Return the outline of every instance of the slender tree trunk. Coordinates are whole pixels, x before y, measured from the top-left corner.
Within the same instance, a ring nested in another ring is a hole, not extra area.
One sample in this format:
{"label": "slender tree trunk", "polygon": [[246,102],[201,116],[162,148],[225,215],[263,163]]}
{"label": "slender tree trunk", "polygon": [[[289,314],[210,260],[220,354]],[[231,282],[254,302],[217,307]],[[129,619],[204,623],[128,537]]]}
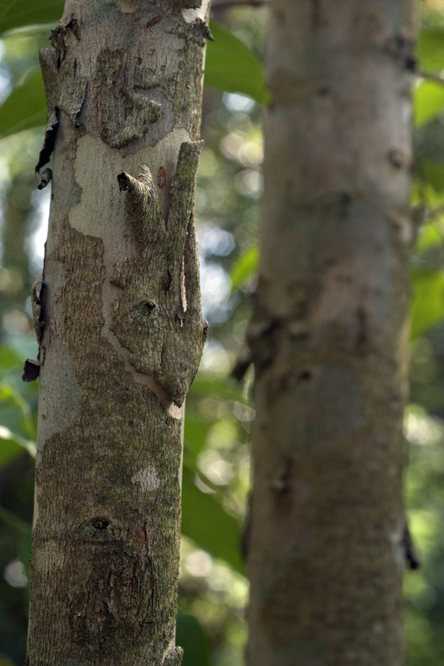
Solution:
{"label": "slender tree trunk", "polygon": [[0,312],[5,313],[23,306],[26,299],[29,295],[30,284],[29,279],[29,259],[26,250],[26,242],[29,213],[31,208],[30,195],[32,191],[30,187],[32,183],[32,174],[28,174],[28,178],[21,173],[14,177],[6,193],[1,232],[2,254],[2,288],[0,292]]}
{"label": "slender tree trunk", "polygon": [[181,663],[181,651],[174,639],[180,527],[181,437],[184,399],[198,366],[206,333],[201,322],[198,268],[193,212],[195,178],[200,147],[199,133],[203,67],[209,0],[67,0],[64,15],[51,40],[56,50],[45,49],[41,54],[50,118],[38,169],[47,161],[55,139],[50,220],[43,281],[34,294],[36,325],[40,340],[40,392],[31,589],[31,608],[27,663],[31,666],[71,664],[133,666]]}
{"label": "slender tree trunk", "polygon": [[272,0],[267,72],[273,101],[266,120],[261,264],[256,306],[249,332],[256,368],[257,418],[253,438],[254,482],[248,564],[251,583],[249,661],[250,666],[401,666],[404,662],[401,579],[403,570],[402,445],[401,425],[406,388],[406,311],[408,296],[407,264],[413,232],[408,209],[411,156],[411,71],[414,66],[412,3],[408,0]]}

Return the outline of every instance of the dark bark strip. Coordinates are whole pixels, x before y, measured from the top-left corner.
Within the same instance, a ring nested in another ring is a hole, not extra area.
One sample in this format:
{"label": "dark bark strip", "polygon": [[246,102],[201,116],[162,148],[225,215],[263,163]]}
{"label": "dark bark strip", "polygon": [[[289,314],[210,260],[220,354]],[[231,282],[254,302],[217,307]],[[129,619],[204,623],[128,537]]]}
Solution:
{"label": "dark bark strip", "polygon": [[198,263],[193,212],[196,169],[201,146],[198,137],[206,22],[208,18],[208,0],[185,10],[180,0],[159,0],[152,4],[139,0],[67,0],[64,15],[51,40],[56,50],[45,50],[41,55],[50,119],[37,170],[44,166],[53,150],[51,211],[39,315],[41,345],[38,443],[31,579],[31,606],[27,666],[91,665],[95,666],[180,665],[181,653],[174,640],[180,529],[180,473],[183,402],[198,366],[206,334],[201,321]]}

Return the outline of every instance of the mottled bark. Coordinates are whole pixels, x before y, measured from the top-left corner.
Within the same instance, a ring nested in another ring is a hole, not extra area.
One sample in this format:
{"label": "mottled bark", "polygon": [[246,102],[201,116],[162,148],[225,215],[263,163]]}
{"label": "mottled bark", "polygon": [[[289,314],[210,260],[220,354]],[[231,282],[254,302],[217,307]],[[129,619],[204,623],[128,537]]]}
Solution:
{"label": "mottled bark", "polygon": [[255,396],[258,410],[253,439],[254,477],[248,557],[251,590],[248,662],[251,666],[401,666],[404,662],[401,583],[403,570],[402,445],[402,417],[406,388],[406,361],[408,280],[407,265],[413,231],[408,209],[411,157],[411,71],[413,67],[413,25],[411,0],[298,0],[272,0],[268,48],[268,79],[273,101],[266,118],[261,260],[256,306],[248,332],[256,366]]}
{"label": "mottled bark", "polygon": [[195,178],[201,144],[198,140],[208,0],[190,3],[173,0],[160,0],[150,3],[139,0],[67,0],[64,15],[51,40],[55,48],[42,51],[41,59],[49,107],[49,121],[38,170],[45,165],[53,148],[51,210],[42,289],[34,300],[40,339],[40,387],[36,487],[31,574],[31,604],[27,664],[34,666],[73,664],[127,666],[180,664],[181,652],[174,640],[180,528],[181,439],[184,398],[198,368],[206,332],[201,319],[197,252],[193,213]]}

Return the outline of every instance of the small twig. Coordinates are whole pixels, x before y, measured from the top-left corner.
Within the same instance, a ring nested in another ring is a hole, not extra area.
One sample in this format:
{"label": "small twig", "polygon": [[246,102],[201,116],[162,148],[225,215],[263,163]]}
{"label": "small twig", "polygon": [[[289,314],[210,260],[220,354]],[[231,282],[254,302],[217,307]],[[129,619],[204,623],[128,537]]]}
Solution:
{"label": "small twig", "polygon": [[269,4],[271,0],[212,0],[211,5],[212,9],[221,8],[226,8],[234,6],[243,5],[260,6]]}
{"label": "small twig", "polygon": [[31,525],[24,521],[20,518],[8,510],[3,507],[0,507],[0,520],[11,527],[25,534],[30,533],[31,529]]}
{"label": "small twig", "polygon": [[416,75],[421,78],[432,81],[441,85],[444,85],[444,77],[423,70],[419,68],[416,68],[415,71]]}

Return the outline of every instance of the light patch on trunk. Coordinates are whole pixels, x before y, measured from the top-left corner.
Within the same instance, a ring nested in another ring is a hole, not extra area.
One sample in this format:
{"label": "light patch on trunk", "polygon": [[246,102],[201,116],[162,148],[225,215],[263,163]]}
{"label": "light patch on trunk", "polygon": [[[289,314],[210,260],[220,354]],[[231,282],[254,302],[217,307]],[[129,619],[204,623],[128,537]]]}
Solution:
{"label": "light patch on trunk", "polygon": [[183,412],[182,408],[173,403],[171,403],[167,409],[168,414],[173,418],[179,420],[183,419]]}
{"label": "light patch on trunk", "polygon": [[[181,143],[191,140],[190,134],[184,129],[179,129],[170,133],[155,146],[149,149],[149,160],[147,160],[147,150],[143,149],[136,153],[123,156],[111,148],[99,138],[86,134],[78,140],[75,164],[75,181],[82,188],[81,201],[69,211],[69,224],[81,233],[102,238],[106,248],[111,245],[116,258],[126,250],[125,243],[122,244],[122,238],[126,232],[124,201],[120,194],[116,179],[118,174],[124,171],[131,174],[139,172],[141,164],[147,163],[152,173],[156,175],[162,166],[167,176],[165,185],[158,189],[158,196],[163,210],[165,210],[171,181],[176,169],[178,152]],[[115,227],[116,218],[120,221],[119,229]],[[90,187],[90,182],[94,182],[94,187]],[[116,206],[119,212],[116,216]]]}
{"label": "light patch on trunk", "polygon": [[160,485],[160,480],[157,474],[155,467],[151,465],[151,466],[141,470],[135,474],[133,476],[131,480],[133,484],[139,483],[142,491],[147,492],[156,490]]}
{"label": "light patch on trunk", "polygon": [[123,13],[132,13],[136,12],[139,7],[140,1],[141,0],[118,0],[118,4],[119,10]]}
{"label": "light patch on trunk", "polygon": [[357,312],[365,312],[368,326],[380,325],[387,311],[387,299],[385,295],[385,283],[388,277],[386,267],[381,265],[379,271],[372,269],[367,258],[362,256],[341,261],[327,271],[322,292],[311,318],[311,324],[315,330],[337,324],[353,330],[357,324]]}
{"label": "light patch on trunk", "polygon": [[[175,405],[163,389],[149,376],[139,372],[131,365],[129,352],[121,346],[111,329],[111,304],[115,299],[115,292],[119,289],[110,283],[116,263],[123,261],[135,251],[134,242],[128,235],[124,202],[117,184],[117,176],[120,172],[139,173],[140,165],[146,162],[146,150],[122,157],[100,139],[86,134],[78,140],[75,164],[75,178],[82,191],[80,203],[70,209],[69,220],[71,227],[84,234],[101,238],[104,245],[104,256],[106,279],[102,285],[102,309],[105,324],[102,329],[102,334],[125,360],[125,369],[131,373],[136,381],[149,387],[158,397],[171,417],[178,419],[182,419],[182,410]],[[176,169],[177,161],[177,146],[191,139],[189,133],[182,128],[171,133],[150,150],[149,166],[152,173],[158,173],[160,166],[164,167],[168,176],[168,187],[157,189],[163,210],[166,204],[165,197]],[[95,188],[90,187],[91,182],[95,182]]]}
{"label": "light patch on trunk", "polygon": [[65,0],[64,12],[60,22],[62,26],[66,26],[71,19],[76,18],[81,23],[83,16],[82,4],[80,0]]}

